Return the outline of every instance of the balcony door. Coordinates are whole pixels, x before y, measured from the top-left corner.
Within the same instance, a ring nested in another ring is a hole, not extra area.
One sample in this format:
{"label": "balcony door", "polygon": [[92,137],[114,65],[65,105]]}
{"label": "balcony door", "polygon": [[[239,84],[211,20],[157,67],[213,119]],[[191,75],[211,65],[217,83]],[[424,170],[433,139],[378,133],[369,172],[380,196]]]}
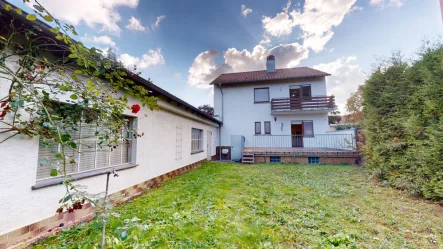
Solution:
{"label": "balcony door", "polygon": [[303,121],[291,121],[291,131],[292,147],[303,147],[303,138],[304,130]]}
{"label": "balcony door", "polygon": [[310,100],[312,95],[311,90],[311,86],[309,85],[294,85],[289,87],[290,105],[290,109],[303,109],[303,101],[306,100]]}
{"label": "balcony door", "polygon": [[292,147],[304,147],[304,138],[314,137],[314,132],[313,121],[311,120],[294,120],[296,121],[291,121],[291,133]]}

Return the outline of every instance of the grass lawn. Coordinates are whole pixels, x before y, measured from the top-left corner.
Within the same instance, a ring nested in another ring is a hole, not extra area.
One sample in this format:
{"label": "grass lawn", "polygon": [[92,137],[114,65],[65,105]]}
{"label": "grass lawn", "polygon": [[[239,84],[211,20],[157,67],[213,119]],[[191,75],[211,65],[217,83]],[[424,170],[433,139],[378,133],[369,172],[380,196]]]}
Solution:
{"label": "grass lawn", "polygon": [[[131,202],[114,208],[113,212],[118,213],[121,218],[111,218],[107,228],[108,236],[113,236],[108,241],[108,248],[317,248],[380,248],[443,248],[443,210],[441,206],[410,197],[396,190],[377,186],[362,169],[350,166],[276,165],[267,164],[250,166],[231,163],[207,163],[202,167],[168,182]],[[41,242],[34,248],[99,248],[101,226],[96,220],[92,222],[68,229]],[[125,219],[139,218],[127,224],[138,224],[127,232],[117,228],[125,225]]]}

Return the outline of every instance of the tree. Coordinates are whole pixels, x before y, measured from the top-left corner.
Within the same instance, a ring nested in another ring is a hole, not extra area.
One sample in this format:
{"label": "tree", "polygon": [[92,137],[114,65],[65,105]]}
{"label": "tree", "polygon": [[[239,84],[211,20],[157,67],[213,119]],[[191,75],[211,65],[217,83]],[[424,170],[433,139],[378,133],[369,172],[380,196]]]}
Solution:
{"label": "tree", "polygon": [[[73,40],[69,36],[77,36],[73,25],[63,25],[36,1],[34,8],[36,15],[28,14],[24,17],[33,24],[29,25],[17,20],[26,14],[6,3],[1,11],[9,12],[7,19],[2,13],[2,25],[6,27],[0,37],[0,78],[9,84],[7,93],[0,97],[0,143],[5,143],[14,136],[38,137],[44,146],[55,146],[60,149],[50,157],[39,160],[39,164],[51,167],[50,176],[62,175],[65,193],[60,201],[61,205],[57,212],[70,211],[82,208],[83,202],[88,201],[94,205],[106,206],[106,203],[97,203],[101,196],[91,195],[71,183],[67,170],[68,165],[75,163],[74,153],[84,153],[78,150],[79,146],[88,146],[75,139],[74,135],[79,123],[93,124],[99,128],[91,137],[97,138],[99,147],[114,149],[128,142],[128,138],[123,135],[122,129],[128,130],[134,139],[142,135],[138,130],[128,128],[123,113],[126,109],[136,113],[141,109],[139,104],[129,105],[129,96],[135,97],[137,102],[151,110],[157,110],[156,98],[150,95],[147,89],[134,83],[131,79],[133,72],[124,68],[121,63],[116,61],[111,57],[105,57],[99,49],[87,48],[81,43]],[[37,24],[37,15],[54,26],[48,31],[44,31],[45,26]]]}
{"label": "tree", "polygon": [[209,105],[201,105],[197,108],[201,111],[204,112],[211,117],[214,117],[214,108]]}
{"label": "tree", "polygon": [[346,108],[349,114],[346,116],[347,122],[352,123],[358,123],[362,121],[364,116],[363,113],[363,98],[362,94],[363,90],[363,86],[361,85],[360,85],[357,90],[357,91],[351,94],[346,103]]}
{"label": "tree", "polygon": [[328,123],[331,124],[336,124],[340,122],[342,117],[339,115],[329,115],[328,118]]}
{"label": "tree", "polygon": [[443,202],[443,173],[443,137],[443,69],[442,65],[443,43],[431,44],[425,43],[422,50],[417,59],[410,64],[406,63],[400,54],[394,54],[391,59],[377,68],[366,82],[362,90],[364,122],[363,123],[366,145],[364,146],[365,160],[376,176],[384,182],[413,194],[437,201]]}

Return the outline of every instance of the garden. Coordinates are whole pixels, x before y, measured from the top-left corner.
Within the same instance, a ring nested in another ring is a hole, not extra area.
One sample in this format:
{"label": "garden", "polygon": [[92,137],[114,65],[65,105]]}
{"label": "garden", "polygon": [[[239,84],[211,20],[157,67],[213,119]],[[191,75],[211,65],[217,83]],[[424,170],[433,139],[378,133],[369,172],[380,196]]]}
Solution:
{"label": "garden", "polygon": [[[173,179],[130,202],[122,204],[114,208],[107,224],[106,248],[307,248],[441,248],[443,244],[443,208],[437,204],[410,196],[398,190],[384,186],[360,168],[352,166],[312,165],[290,165],[260,164],[249,166],[233,163],[220,163],[210,162],[195,170]],[[99,218],[90,222],[69,228],[42,241],[32,248],[99,248],[101,223]]]}

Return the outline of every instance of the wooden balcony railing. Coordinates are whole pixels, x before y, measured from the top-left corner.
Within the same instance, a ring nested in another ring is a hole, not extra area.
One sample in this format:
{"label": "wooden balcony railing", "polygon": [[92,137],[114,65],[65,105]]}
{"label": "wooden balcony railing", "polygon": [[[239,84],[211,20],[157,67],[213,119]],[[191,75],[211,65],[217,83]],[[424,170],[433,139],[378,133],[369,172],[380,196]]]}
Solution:
{"label": "wooden balcony railing", "polygon": [[301,110],[324,109],[333,109],[336,107],[335,102],[335,96],[311,96],[313,97],[293,98],[273,98],[271,101],[271,111],[284,111],[286,110],[291,111]]}

